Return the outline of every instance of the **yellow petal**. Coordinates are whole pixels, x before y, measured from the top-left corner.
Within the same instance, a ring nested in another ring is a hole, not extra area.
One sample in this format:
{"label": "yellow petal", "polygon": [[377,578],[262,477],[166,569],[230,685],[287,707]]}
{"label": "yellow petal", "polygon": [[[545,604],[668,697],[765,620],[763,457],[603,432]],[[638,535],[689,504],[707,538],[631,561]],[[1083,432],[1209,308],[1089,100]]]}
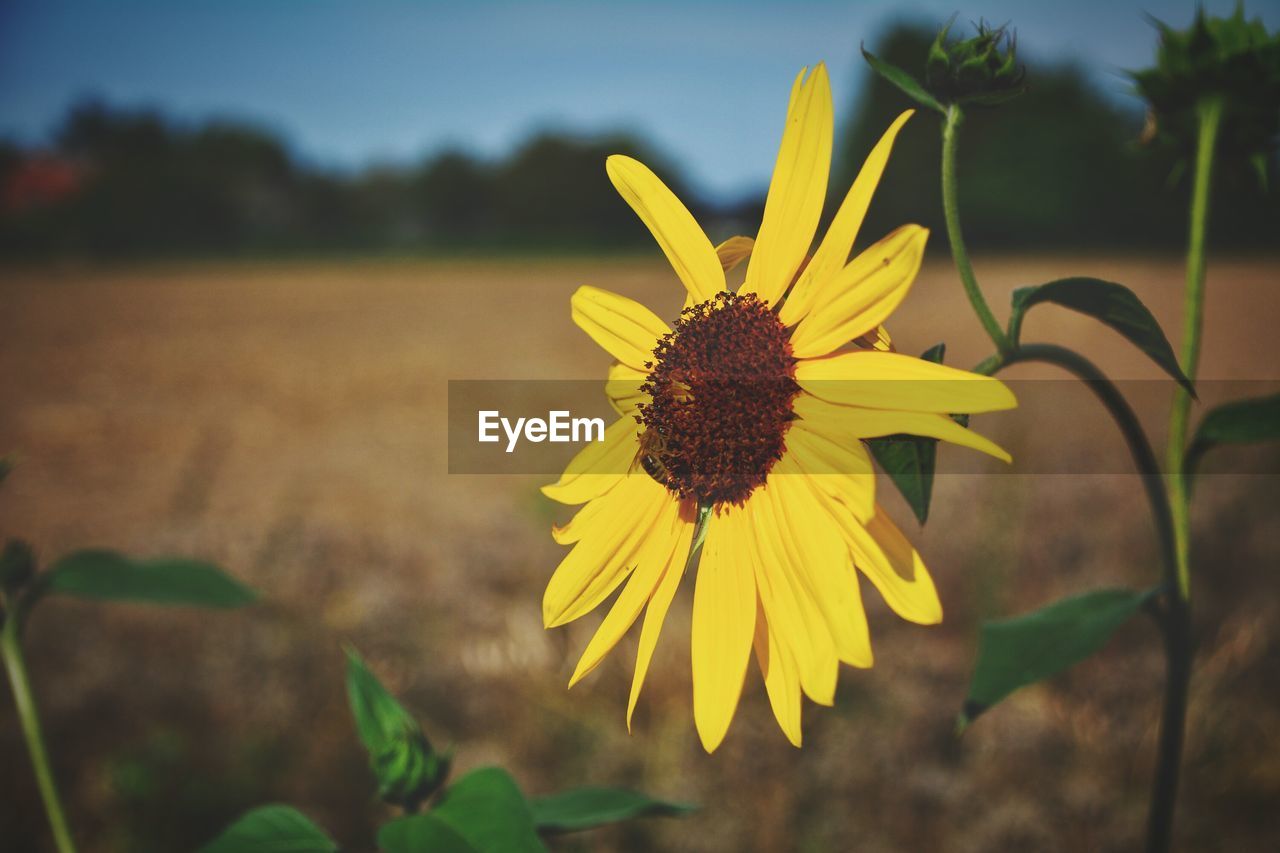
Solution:
{"label": "yellow petal", "polygon": [[785,326],[794,326],[810,309],[813,299],[829,279],[847,263],[870,202],[887,162],[898,132],[915,111],[909,110],[902,113],[890,126],[869,154],[808,266],[805,269],[780,313],[780,318]]}
{"label": "yellow petal", "polygon": [[562,526],[552,525],[552,538],[559,545],[570,545],[580,541],[587,532],[595,526],[605,510],[609,509],[616,513],[622,509],[616,501],[605,500],[606,493],[590,500],[578,510],[570,521]]}
{"label": "yellow petal", "polygon": [[706,301],[725,288],[724,272],[712,244],[689,211],[655,174],[640,162],[622,155],[612,155],[607,160],[607,173],[614,186],[650,230],[678,276],[695,302]]}
{"label": "yellow petal", "polygon": [[694,597],[691,641],[694,719],[703,748],[710,754],[720,745],[735,713],[742,689],[755,628],[756,594],[753,571],[739,552],[742,540],[741,511],[729,505],[718,510],[710,524],[698,571]]}
{"label": "yellow petal", "polygon": [[598,344],[618,360],[637,370],[646,370],[645,363],[652,361],[654,348],[659,338],[670,332],[669,327],[649,309],[634,300],[599,288],[583,286],[576,291],[571,300],[572,319]]}
{"label": "yellow petal", "polygon": [[827,402],[801,392],[793,403],[793,412],[809,429],[837,443],[901,434],[914,435],[935,438],[982,452],[1006,462],[1012,461],[1009,454],[989,439],[957,423],[948,416],[934,413],[870,409]]}
{"label": "yellow petal", "polygon": [[659,514],[667,505],[675,502],[669,492],[644,473],[627,477],[600,500],[609,502],[553,573],[544,593],[543,606],[544,626],[554,627],[574,620],[598,606],[627,576],[635,566],[635,556],[653,531]]}
{"label": "yellow petal", "polygon": [[672,559],[666,568],[646,609],[638,646],[636,663],[627,711],[627,728],[630,733],[634,711],[668,611],[683,576],[695,526],[692,516],[694,511],[689,501],[681,505],[681,518],[683,525]]}
{"label": "yellow petal", "polygon": [[838,525],[836,515],[853,524],[858,523],[849,509],[816,487],[788,458],[784,457],[771,473],[765,491],[770,498],[775,524],[770,528],[778,533],[777,545],[790,555],[790,563],[801,570],[800,575],[825,618],[837,655],[841,661],[860,667],[871,667],[873,660],[868,629],[857,580],[849,550]]}
{"label": "yellow petal", "polygon": [[730,272],[751,255],[754,244],[753,238],[743,236],[733,236],[718,245],[715,250],[725,273]]}
{"label": "yellow petal", "polygon": [[919,554],[882,510],[878,509],[877,513],[864,528],[855,522],[844,526],[856,565],[875,585],[891,608],[903,618],[919,624],[936,624],[942,621],[942,607],[933,582]]}
{"label": "yellow petal", "polygon": [[753,494],[745,506],[746,520],[743,532],[749,538],[739,546],[754,566],[758,596],[763,606],[771,634],[776,633],[780,641],[794,657],[804,692],[816,702],[826,705],[833,704],[838,668],[836,653],[825,618],[814,601],[812,590],[802,575],[806,570],[791,560],[785,548],[780,546],[780,522],[775,518],[767,488]]}
{"label": "yellow petal", "polygon": [[875,472],[867,448],[859,441],[839,441],[812,429],[806,421],[794,421],[787,435],[787,452],[802,473],[809,476],[816,485],[839,498],[860,518],[867,519],[874,513],[875,499]]}
{"label": "yellow petal", "polygon": [[780,727],[790,742],[797,747],[802,745],[801,708],[802,703],[798,672],[786,649],[778,642],[776,633],[770,630],[763,612],[763,605],[758,603],[754,644],[758,664],[763,675],[770,704]]}
{"label": "yellow petal", "polygon": [[907,293],[919,270],[929,230],[909,224],[898,229],[863,252],[832,278],[817,296],[811,309],[794,331],[791,338],[793,353],[797,358],[811,358],[832,352],[855,338],[874,330],[895,310]]}
{"label": "yellow petal", "polygon": [[886,328],[882,324],[874,330],[857,338],[854,342],[864,348],[873,349],[880,351],[893,351],[893,345],[889,334]]}
{"label": "yellow petal", "polygon": [[1010,390],[999,380],[896,353],[872,351],[855,351],[796,362],[796,380],[803,390],[829,402],[870,408],[943,413],[978,413],[1016,407],[1016,400]]}
{"label": "yellow petal", "polygon": [[663,575],[675,559],[683,559],[684,555],[678,553],[678,544],[687,525],[680,521],[680,503],[672,499],[661,509],[650,535],[641,547],[636,558],[636,567],[628,579],[622,591],[585,650],[569,683],[570,689],[596,667],[629,629],[655,591]]}
{"label": "yellow petal", "polygon": [[616,361],[608,370],[605,391],[614,410],[620,415],[630,417],[635,414],[640,403],[648,402],[649,396],[640,389],[648,377],[647,371],[638,370]]}
{"label": "yellow petal", "polygon": [[560,479],[554,484],[541,487],[543,494],[554,501],[571,505],[584,503],[604,494],[622,480],[632,468],[638,449],[638,424],[630,415],[622,417],[606,428],[603,441],[589,443],[570,461]]}
{"label": "yellow petal", "polygon": [[[830,167],[833,127],[833,114],[829,81],[826,66],[820,63],[793,94],[760,228],[741,292],[758,294],[766,303],[773,304],[784,294],[811,246],[824,203]],[[805,76],[802,71],[797,83]]]}

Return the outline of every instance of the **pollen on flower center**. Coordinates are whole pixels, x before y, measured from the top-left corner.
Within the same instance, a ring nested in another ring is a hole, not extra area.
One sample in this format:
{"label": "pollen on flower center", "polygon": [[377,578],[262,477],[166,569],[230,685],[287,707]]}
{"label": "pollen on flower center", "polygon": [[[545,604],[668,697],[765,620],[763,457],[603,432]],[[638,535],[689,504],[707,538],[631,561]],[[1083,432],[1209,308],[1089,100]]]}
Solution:
{"label": "pollen on flower center", "polygon": [[753,294],[723,293],[683,311],[673,330],[657,343],[648,380],[641,386],[651,401],[641,405],[637,419],[642,425],[638,461],[649,474],[679,496],[709,503],[742,503],[765,479],[784,451],[786,433],[792,419],[792,401],[800,389],[794,379],[794,361],[786,329],[766,304]]}

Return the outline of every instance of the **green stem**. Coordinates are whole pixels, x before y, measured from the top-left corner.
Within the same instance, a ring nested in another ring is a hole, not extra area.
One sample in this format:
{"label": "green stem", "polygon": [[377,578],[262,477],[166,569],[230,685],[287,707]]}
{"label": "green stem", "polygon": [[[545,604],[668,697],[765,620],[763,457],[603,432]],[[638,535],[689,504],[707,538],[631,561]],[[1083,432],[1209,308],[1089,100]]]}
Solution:
{"label": "green stem", "polygon": [[[1193,649],[1190,616],[1190,534],[1189,503],[1185,473],[1185,455],[1191,400],[1187,390],[1178,388],[1172,405],[1167,452],[1169,502],[1172,510],[1176,569],[1168,580],[1171,589],[1165,621],[1167,674],[1159,740],[1157,765],[1149,812],[1146,850],[1150,853],[1164,853],[1170,849],[1180,768]],[[1206,259],[1205,252],[1214,152],[1224,104],[1219,97],[1207,97],[1198,104],[1198,132],[1194,181],[1190,211],[1181,367],[1191,381],[1196,379],[1202,336]]]}
{"label": "green stem", "polygon": [[947,107],[943,129],[942,159],[941,168],[943,205],[946,228],[953,258],[968,298],[975,312],[1000,354],[1008,353],[1011,348],[1008,338],[991,311],[978,285],[961,232],[957,193],[956,160],[957,130],[963,119],[963,112],[954,104]]}
{"label": "green stem", "polygon": [[60,853],[75,853],[75,847],[59,797],[44,742],[39,718],[20,644],[21,608],[15,606],[9,612],[0,637],[0,653],[3,657],[23,733],[25,738],[36,778],[57,848]]}
{"label": "green stem", "polygon": [[[1202,335],[1206,263],[1205,250],[1214,152],[1223,104],[1219,97],[1208,97],[1198,104],[1198,133],[1194,181],[1190,211],[1185,290],[1181,366],[1186,376],[1194,381],[1197,375]],[[1178,590],[1182,597],[1189,598],[1190,586],[1189,546],[1190,538],[1188,498],[1184,473],[1184,466],[1191,398],[1186,390],[1177,388],[1170,418],[1167,464],[1170,475],[1169,485],[1174,514],[1178,564]]]}

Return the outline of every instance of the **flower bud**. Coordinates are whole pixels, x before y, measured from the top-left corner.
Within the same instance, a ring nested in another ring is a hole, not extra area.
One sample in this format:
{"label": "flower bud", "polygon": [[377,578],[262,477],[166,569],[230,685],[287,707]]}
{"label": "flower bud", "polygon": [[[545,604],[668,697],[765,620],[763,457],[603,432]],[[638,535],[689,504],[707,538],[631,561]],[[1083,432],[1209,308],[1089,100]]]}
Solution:
{"label": "flower bud", "polygon": [[1025,69],[1016,61],[1016,35],[1003,26],[994,29],[984,22],[977,23],[977,34],[971,39],[947,42],[954,17],[939,33],[930,47],[926,62],[925,88],[940,102],[964,105],[995,105],[1025,92]]}
{"label": "flower bud", "polygon": [[1242,5],[1238,5],[1234,14],[1226,18],[1207,16],[1201,7],[1189,29],[1180,31],[1152,18],[1161,35],[1155,67],[1131,74],[1139,92],[1149,103],[1148,127],[1143,139],[1166,138],[1189,150],[1195,138],[1199,110],[1216,101],[1223,111],[1218,150],[1227,155],[1252,160],[1261,170],[1280,130],[1280,33],[1270,34],[1260,19],[1246,21]]}
{"label": "flower bud", "polygon": [[415,723],[404,727],[398,736],[386,742],[378,752],[371,754],[371,765],[379,782],[378,796],[384,801],[412,811],[438,789],[448,776],[452,759],[451,753],[435,751]]}

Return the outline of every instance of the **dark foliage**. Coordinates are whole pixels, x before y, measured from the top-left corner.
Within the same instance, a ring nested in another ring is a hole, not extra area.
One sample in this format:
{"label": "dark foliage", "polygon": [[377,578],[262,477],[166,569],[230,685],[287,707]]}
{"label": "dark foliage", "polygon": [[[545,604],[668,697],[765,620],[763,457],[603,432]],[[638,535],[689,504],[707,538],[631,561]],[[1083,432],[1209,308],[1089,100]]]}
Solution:
{"label": "dark foliage", "polygon": [[[1133,112],[1123,112],[1100,95],[1078,67],[1045,65],[1032,59],[1027,62],[1026,94],[997,109],[968,108],[957,154],[961,204],[966,240],[980,248],[1179,248],[1185,239],[1188,181],[1169,152],[1141,147],[1142,114],[1136,97]],[[900,136],[869,216],[867,238],[874,239],[907,220],[932,228],[936,241],[944,234],[939,184],[940,135],[937,115],[919,113]],[[1263,193],[1252,175],[1224,170],[1215,201],[1212,239],[1215,246],[1262,247],[1271,246],[1280,223],[1280,195]],[[913,105],[907,97],[863,68],[859,71],[864,96],[837,152],[833,191],[847,189],[868,150],[897,114]],[[925,29],[901,27],[890,32],[874,53],[882,59],[922,78],[934,35]]]}

